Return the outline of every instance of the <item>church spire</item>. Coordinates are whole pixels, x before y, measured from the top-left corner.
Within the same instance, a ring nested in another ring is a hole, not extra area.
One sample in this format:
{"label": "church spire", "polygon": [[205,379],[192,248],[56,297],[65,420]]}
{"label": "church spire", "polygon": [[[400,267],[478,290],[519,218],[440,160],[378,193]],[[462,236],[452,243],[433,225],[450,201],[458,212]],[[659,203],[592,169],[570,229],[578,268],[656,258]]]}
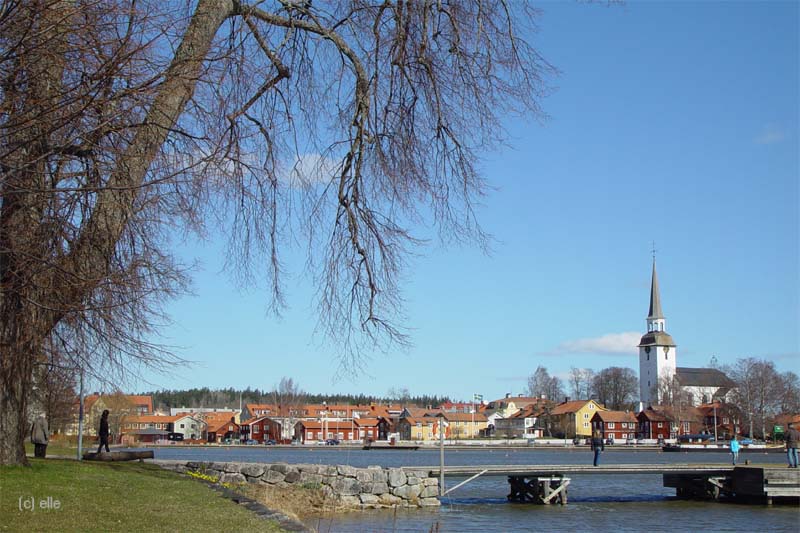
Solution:
{"label": "church spire", "polygon": [[660,294],[656,270],[655,256],[653,260],[651,284],[651,288],[649,312],[648,319],[664,319],[660,301]]}

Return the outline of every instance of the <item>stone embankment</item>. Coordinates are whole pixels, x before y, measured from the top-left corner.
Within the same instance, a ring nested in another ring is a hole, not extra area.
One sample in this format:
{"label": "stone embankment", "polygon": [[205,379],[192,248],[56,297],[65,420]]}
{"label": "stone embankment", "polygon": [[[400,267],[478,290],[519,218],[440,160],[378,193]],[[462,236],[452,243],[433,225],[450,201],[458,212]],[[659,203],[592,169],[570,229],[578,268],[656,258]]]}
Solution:
{"label": "stone embankment", "polygon": [[343,507],[356,509],[373,508],[418,507],[439,506],[437,478],[429,477],[427,472],[375,466],[360,468],[344,465],[278,464],[218,462],[154,461],[164,468],[184,473],[198,472],[217,479],[217,483],[248,483],[287,487],[291,486],[322,490],[326,497],[333,499]]}

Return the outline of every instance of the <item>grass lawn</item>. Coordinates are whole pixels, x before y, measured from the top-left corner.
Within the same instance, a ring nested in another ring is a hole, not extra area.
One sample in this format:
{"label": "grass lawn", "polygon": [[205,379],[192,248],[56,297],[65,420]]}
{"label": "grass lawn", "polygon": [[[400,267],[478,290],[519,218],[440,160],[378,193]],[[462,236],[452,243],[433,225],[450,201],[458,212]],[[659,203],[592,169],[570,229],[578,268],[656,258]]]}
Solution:
{"label": "grass lawn", "polygon": [[[257,518],[253,513],[223,497],[200,482],[146,463],[100,463],[53,459],[30,459],[31,467],[0,467],[0,531],[140,531],[144,532],[171,531],[207,531],[211,530],[273,532],[282,531],[276,523]],[[59,509],[46,509],[39,506],[49,498],[60,503]],[[24,508],[33,496],[34,510]]]}

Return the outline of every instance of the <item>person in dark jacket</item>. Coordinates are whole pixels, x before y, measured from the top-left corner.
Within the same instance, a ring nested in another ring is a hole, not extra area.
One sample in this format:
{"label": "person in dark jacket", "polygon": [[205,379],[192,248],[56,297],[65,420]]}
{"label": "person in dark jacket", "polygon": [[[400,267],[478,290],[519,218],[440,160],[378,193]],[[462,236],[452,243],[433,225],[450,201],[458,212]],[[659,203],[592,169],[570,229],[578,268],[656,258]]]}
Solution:
{"label": "person in dark jacket", "polygon": [[46,450],[49,439],[49,430],[47,421],[44,414],[40,414],[35,420],[32,426],[31,433],[31,441],[34,445],[34,455],[38,458],[46,458]]}
{"label": "person in dark jacket", "polygon": [[594,456],[593,465],[598,466],[600,454],[604,449],[604,443],[601,434],[599,430],[594,430],[593,435],[591,441],[591,448],[594,452]]}
{"label": "person in dark jacket", "polygon": [[789,423],[785,441],[787,453],[787,457],[789,464],[789,468],[798,468],[798,448],[800,445],[800,431],[798,431],[793,423]]}
{"label": "person in dark jacket", "polygon": [[101,453],[104,445],[106,452],[110,452],[108,443],[109,437],[109,426],[108,421],[109,411],[104,409],[101,416],[98,434],[99,435],[100,443],[98,448],[97,453]]}

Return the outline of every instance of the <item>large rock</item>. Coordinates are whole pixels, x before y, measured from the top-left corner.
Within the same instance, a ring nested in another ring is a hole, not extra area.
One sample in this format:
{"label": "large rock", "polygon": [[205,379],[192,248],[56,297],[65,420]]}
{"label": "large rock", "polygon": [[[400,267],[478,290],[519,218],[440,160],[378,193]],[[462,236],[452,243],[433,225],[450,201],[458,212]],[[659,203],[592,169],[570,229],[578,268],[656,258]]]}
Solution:
{"label": "large rock", "polygon": [[394,506],[398,505],[404,501],[400,498],[389,493],[383,494],[379,496],[379,502],[383,505]]}
{"label": "large rock", "polygon": [[262,480],[266,481],[268,483],[273,484],[281,482],[285,480],[285,475],[278,471],[270,469],[262,476]]}
{"label": "large rock", "polygon": [[318,485],[322,484],[323,476],[319,474],[302,471],[299,478],[298,482],[305,485]]}
{"label": "large rock", "polygon": [[407,477],[403,470],[398,468],[390,468],[388,472],[388,482],[391,487],[398,487],[406,484],[407,480]]}
{"label": "large rock", "polygon": [[434,486],[432,485],[438,486],[439,482],[438,478],[426,477],[422,479],[422,482],[424,486]]}
{"label": "large rock", "polygon": [[374,471],[372,466],[367,470],[370,470],[372,474],[372,480],[375,482],[384,482],[384,483],[388,481],[388,471],[381,469],[375,469]]}
{"label": "large rock", "polygon": [[242,466],[240,472],[244,475],[248,477],[255,478],[262,476],[264,473],[264,466],[255,464],[249,464]]}
{"label": "large rock", "polygon": [[367,505],[374,505],[379,503],[379,497],[373,494],[362,493],[359,496],[361,503]]}
{"label": "large rock", "polygon": [[397,487],[392,490],[392,494],[393,494],[406,500],[414,500],[419,497],[422,491],[422,485],[418,484],[416,485],[405,485]]}
{"label": "large rock", "polygon": [[225,473],[221,475],[219,479],[219,483],[232,483],[236,484],[241,483],[246,483],[247,481],[244,475],[238,473]]}
{"label": "large rock", "polygon": [[239,463],[227,462],[222,464],[222,468],[217,468],[220,470],[229,473],[239,473],[241,466]]}
{"label": "large rock", "polygon": [[420,478],[412,474],[407,474],[407,484],[410,485],[414,485],[421,484],[421,482]]}
{"label": "large rock", "polygon": [[390,488],[386,482],[376,482],[372,483],[370,491],[373,494],[378,495],[388,493],[390,492]]}
{"label": "large rock", "polygon": [[290,464],[284,463],[277,463],[270,466],[270,470],[278,472],[282,474],[285,474],[294,468],[289,465]]}
{"label": "large rock", "polygon": [[441,502],[436,498],[431,497],[433,498],[423,498],[419,500],[418,501],[418,505],[422,507],[429,507],[440,506]]}
{"label": "large rock", "polygon": [[373,473],[362,469],[359,469],[356,473],[355,478],[360,482],[364,484],[370,484],[373,480]]}
{"label": "large rock", "polygon": [[350,477],[356,477],[357,470],[353,467],[348,465],[340,465],[336,468],[339,475]]}
{"label": "large rock", "polygon": [[288,483],[296,483],[300,480],[301,474],[299,471],[295,470],[290,470],[290,471],[286,473],[284,481]]}
{"label": "large rock", "polygon": [[358,495],[361,491],[361,484],[355,478],[341,477],[343,478],[338,478],[331,483],[331,487],[337,495]]}
{"label": "large rock", "polygon": [[420,494],[420,498],[429,498],[438,496],[438,486],[425,486]]}

